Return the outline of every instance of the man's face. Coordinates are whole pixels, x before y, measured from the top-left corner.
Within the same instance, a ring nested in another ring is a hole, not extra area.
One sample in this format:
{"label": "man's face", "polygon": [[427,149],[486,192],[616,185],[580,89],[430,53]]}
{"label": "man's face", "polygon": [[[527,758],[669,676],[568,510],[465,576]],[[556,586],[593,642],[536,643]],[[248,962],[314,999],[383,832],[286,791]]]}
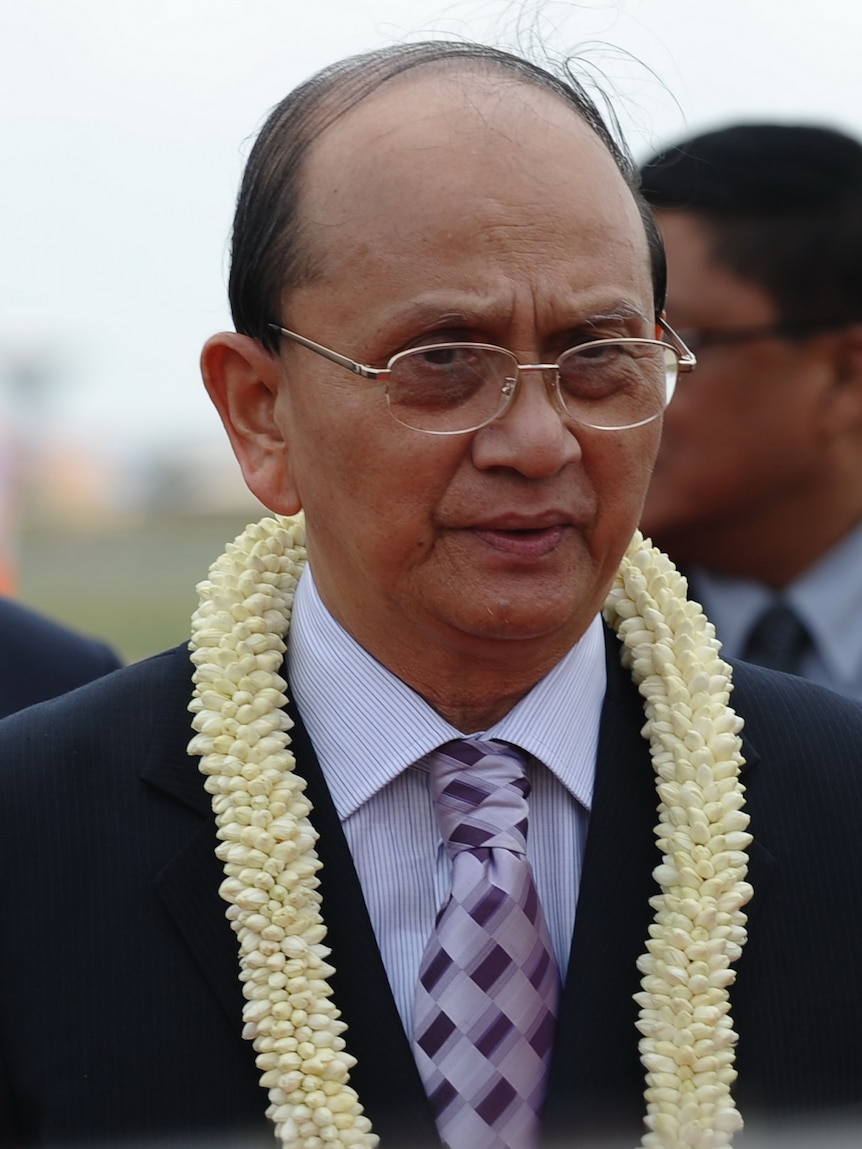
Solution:
{"label": "man's face", "polygon": [[[604,148],[575,114],[553,95],[506,79],[424,72],[388,85],[337,122],[313,147],[304,176],[302,207],[315,274],[313,282],[286,294],[281,324],[365,364],[381,367],[399,350],[437,341],[478,341],[509,348],[523,362],[548,362],[577,341],[603,336],[655,336],[646,237],[633,199]],[[388,412],[384,389],[285,340],[280,353],[284,369],[275,415],[287,445],[280,510],[305,507],[310,560],[324,602],[348,630],[385,664],[415,684],[434,677],[430,668],[471,658],[552,664],[577,640],[599,608],[637,521],[660,433],[660,422],[621,432],[586,430],[559,416],[538,373],[526,375],[506,416],[473,433],[441,437],[402,427]]]}
{"label": "man's face", "polygon": [[[682,377],[665,416],[661,446],[641,525],[678,561],[698,563],[734,573],[747,573],[741,567],[756,538],[767,546],[770,528],[785,531],[797,504],[823,469],[822,399],[833,365],[823,353],[825,340],[792,341],[775,337],[711,346],[697,350],[698,366],[693,374]],[[779,320],[778,308],[764,289],[741,279],[713,258],[711,233],[698,216],[677,209],[656,212],[668,255],[668,321],[685,336],[686,329],[718,331],[767,326]]]}

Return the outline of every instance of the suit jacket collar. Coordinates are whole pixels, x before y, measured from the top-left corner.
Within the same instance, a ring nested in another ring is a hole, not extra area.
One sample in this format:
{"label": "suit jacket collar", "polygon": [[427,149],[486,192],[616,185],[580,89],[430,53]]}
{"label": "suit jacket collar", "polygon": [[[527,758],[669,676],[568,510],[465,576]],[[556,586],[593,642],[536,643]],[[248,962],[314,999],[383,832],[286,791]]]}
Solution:
{"label": "suit jacket collar", "polygon": [[219,1002],[237,1031],[240,1027],[243,1001],[239,980],[236,940],[225,918],[226,905],[217,892],[225,875],[214,851],[216,845],[210,796],[206,791],[195,760],[186,751],[193,732],[188,707],[191,696],[191,666],[186,644],[163,656],[152,679],[150,708],[153,726],[141,773],[143,782],[196,812],[200,817],[197,829],[170,862],[154,878],[154,885],[174,923]]}
{"label": "suit jacket collar", "polygon": [[[192,694],[192,668],[187,644],[182,644],[153,662],[154,673],[142,689],[144,694],[152,693],[152,728],[143,761],[141,775],[144,781],[206,817],[211,818],[211,800],[203,786],[201,776],[187,753],[188,744],[193,735],[189,705]],[[145,696],[141,705],[148,704]]]}

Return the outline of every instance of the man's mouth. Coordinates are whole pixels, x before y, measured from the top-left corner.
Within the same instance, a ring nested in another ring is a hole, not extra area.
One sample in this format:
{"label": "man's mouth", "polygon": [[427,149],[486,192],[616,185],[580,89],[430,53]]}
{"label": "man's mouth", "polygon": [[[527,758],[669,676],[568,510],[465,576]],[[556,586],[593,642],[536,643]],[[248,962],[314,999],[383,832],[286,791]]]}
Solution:
{"label": "man's mouth", "polygon": [[526,558],[541,557],[550,553],[558,547],[564,535],[571,528],[561,523],[556,523],[545,526],[537,527],[524,527],[490,526],[475,528],[473,533],[482,541],[497,551],[514,556]]}

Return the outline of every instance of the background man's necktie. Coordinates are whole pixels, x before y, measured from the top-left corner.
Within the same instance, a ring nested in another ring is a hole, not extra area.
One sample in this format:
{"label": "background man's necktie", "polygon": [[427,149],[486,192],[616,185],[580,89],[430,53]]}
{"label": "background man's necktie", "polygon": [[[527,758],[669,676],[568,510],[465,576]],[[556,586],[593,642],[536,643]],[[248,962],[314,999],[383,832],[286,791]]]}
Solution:
{"label": "background man's necktie", "polygon": [[745,660],[773,669],[781,670],[794,674],[799,674],[802,660],[811,647],[811,638],[806,628],[793,609],[785,603],[780,602],[767,607],[756,621],[747,639],[742,656]]}
{"label": "background man's necktie", "polygon": [[415,1013],[415,1044],[417,1061],[443,1142],[452,1149],[529,1149],[536,1145],[555,1028],[560,979],[526,851],[528,781],[524,754],[503,742],[465,740],[447,744],[429,756],[431,782],[438,822],[452,860],[452,888],[438,918],[421,963]]}

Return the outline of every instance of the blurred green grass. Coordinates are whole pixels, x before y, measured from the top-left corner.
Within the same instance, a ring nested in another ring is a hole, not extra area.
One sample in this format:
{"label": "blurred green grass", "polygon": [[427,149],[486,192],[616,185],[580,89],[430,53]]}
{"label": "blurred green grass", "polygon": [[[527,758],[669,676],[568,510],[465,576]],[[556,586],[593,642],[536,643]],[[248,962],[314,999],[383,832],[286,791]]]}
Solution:
{"label": "blurred green grass", "polygon": [[133,662],[188,639],[191,614],[197,603],[195,585],[206,576],[211,563],[247,523],[266,513],[259,506],[250,505],[249,509],[229,514],[159,515],[105,525],[75,526],[24,522],[18,538],[18,598],[27,605],[83,633],[106,640],[126,662]]}

